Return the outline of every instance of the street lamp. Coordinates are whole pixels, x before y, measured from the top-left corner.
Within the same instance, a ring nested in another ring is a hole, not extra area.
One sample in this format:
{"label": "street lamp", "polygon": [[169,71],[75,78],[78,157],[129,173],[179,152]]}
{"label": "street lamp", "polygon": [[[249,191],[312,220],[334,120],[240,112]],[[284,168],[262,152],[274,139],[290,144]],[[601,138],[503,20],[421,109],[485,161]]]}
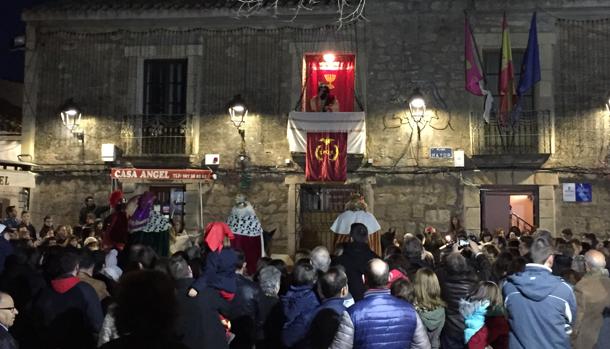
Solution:
{"label": "street lamp", "polygon": [[229,102],[227,106],[231,121],[235,127],[241,130],[241,126],[245,123],[245,118],[247,117],[248,111],[247,107],[242,97],[238,94],[232,98]]}
{"label": "street lamp", "polygon": [[411,115],[414,121],[419,124],[425,116],[426,106],[425,102],[424,97],[418,88],[416,88],[411,96],[409,100],[409,107]]}
{"label": "street lamp", "polygon": [[609,114],[610,116],[610,92],[607,96],[606,100],[606,104],[605,104],[607,111]]}
{"label": "street lamp", "polygon": [[69,98],[60,108],[59,113],[63,124],[81,143],[84,139],[84,133],[79,127],[82,115],[80,108],[76,104],[72,98]]}
{"label": "street lamp", "polygon": [[239,156],[239,160],[242,165],[246,163],[247,157],[245,149],[245,131],[242,127],[246,120],[245,119],[248,113],[248,109],[246,104],[242,97],[238,94],[233,97],[229,102],[227,106],[231,121],[238,130],[238,132],[241,138],[241,146]]}

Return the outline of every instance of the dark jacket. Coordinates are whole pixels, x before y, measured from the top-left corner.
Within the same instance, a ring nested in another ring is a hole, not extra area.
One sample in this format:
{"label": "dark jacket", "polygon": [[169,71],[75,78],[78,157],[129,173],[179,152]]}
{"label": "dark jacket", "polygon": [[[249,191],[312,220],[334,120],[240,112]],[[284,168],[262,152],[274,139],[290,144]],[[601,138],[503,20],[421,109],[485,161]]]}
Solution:
{"label": "dark jacket", "polygon": [[571,348],[569,334],[573,320],[576,316],[576,300],[571,287],[562,279],[551,274],[551,270],[543,265],[535,264],[528,264],[524,272],[509,276],[503,287],[503,291],[510,327],[509,345],[511,349],[527,348],[548,349]]}
{"label": "dark jacket", "polygon": [[5,232],[0,232],[0,273],[1,275],[4,270],[5,262],[7,257],[13,254],[13,247],[11,243],[7,240],[4,238],[3,233]]}
{"label": "dark jacket", "polygon": [[308,339],[306,336],[312,321],[319,312],[324,309],[331,309],[341,317],[346,310],[344,303],[344,299],[339,297],[334,297],[332,298],[326,299],[316,308],[307,313],[303,314],[296,319],[295,320],[291,328],[290,335],[299,341],[300,343],[297,347],[309,347]]}
{"label": "dark jacket", "polygon": [[307,329],[300,318],[318,307],[320,303],[311,285],[305,285],[303,286],[291,286],[286,294],[279,299],[281,299],[285,321],[282,331],[282,343],[289,348],[293,346],[302,339]]}
{"label": "dark jacket", "polygon": [[79,214],[79,224],[84,226],[88,213],[92,213],[95,214],[96,218],[100,218],[101,214],[109,210],[111,206],[102,206],[98,207],[94,205],[94,206],[90,207],[86,206],[82,207]]}
{"label": "dark jacket", "polygon": [[463,318],[459,311],[459,304],[461,299],[466,299],[472,288],[478,282],[478,278],[474,272],[464,273],[456,273],[447,271],[444,267],[437,272],[441,288],[441,295],[446,304],[445,312],[446,310],[445,324],[441,334],[441,348],[448,349],[456,348],[462,349],[464,345],[464,338],[463,334],[465,329]]}
{"label": "dark jacket", "polygon": [[416,272],[420,269],[425,268],[433,269],[433,265],[432,265],[425,260],[421,259],[421,257],[417,257],[413,258],[408,258],[409,266],[407,270],[406,270],[408,278],[413,282],[415,281],[415,276]]}
{"label": "dark jacket", "polygon": [[259,306],[259,318],[257,326],[257,348],[281,348],[281,333],[285,318],[283,313],[282,304],[277,296],[270,296],[262,294],[260,299]]}
{"label": "dark jacket", "polygon": [[18,349],[19,347],[17,342],[16,341],[8,331],[2,326],[0,326],[0,349]]}
{"label": "dark jacket", "polygon": [[370,290],[366,292],[363,299],[347,309],[354,326],[354,349],[367,348],[399,349],[409,348],[411,344],[417,324],[417,313],[410,303],[390,295],[390,290],[385,289],[381,290]]}
{"label": "dark jacket", "polygon": [[252,348],[255,342],[256,336],[256,326],[259,316],[259,302],[261,294],[261,290],[257,284],[242,275],[236,274],[236,283],[237,287],[234,299],[231,301],[230,312],[231,328],[236,337],[232,340],[230,348]]}
{"label": "dark jacket", "polygon": [[209,287],[202,289],[196,297],[188,297],[188,290],[193,282],[193,278],[176,279],[176,291],[178,306],[178,318],[176,322],[176,334],[178,339],[190,349],[205,348],[228,348],[224,329],[220,321],[220,314],[229,314],[229,303],[221,297],[218,291]]}
{"label": "dark jacket", "polygon": [[205,269],[202,275],[194,281],[192,288],[200,292],[207,287],[211,287],[215,289],[224,291],[230,293],[235,293],[236,289],[236,279],[235,266],[237,262],[237,256],[234,250],[230,248],[224,248],[219,252],[209,252],[207,255],[205,265]]}
{"label": "dark jacket", "polygon": [[43,290],[35,303],[33,316],[36,328],[36,335],[43,347],[54,348],[66,348],[83,349],[96,347],[96,337],[101,327],[103,320],[101,304],[93,288],[75,277],[52,280],[50,288]]}
{"label": "dark jacket", "polygon": [[[610,305],[610,278],[599,271],[590,271],[575,285],[574,290],[578,309],[573,328],[572,339],[572,344],[574,348],[593,348],[597,339],[598,334],[603,322],[603,312],[606,307]],[[608,343],[610,348],[610,341]]]}
{"label": "dark jacket", "polygon": [[109,342],[100,347],[102,349],[192,349],[179,342],[167,339],[149,338],[143,338],[131,335],[126,335]]}
{"label": "dark jacket", "polygon": [[343,254],[335,259],[334,263],[344,266],[348,281],[349,290],[355,301],[361,300],[363,297],[366,289],[361,276],[365,273],[369,260],[379,257],[369,248],[367,243],[350,242],[344,249]]}

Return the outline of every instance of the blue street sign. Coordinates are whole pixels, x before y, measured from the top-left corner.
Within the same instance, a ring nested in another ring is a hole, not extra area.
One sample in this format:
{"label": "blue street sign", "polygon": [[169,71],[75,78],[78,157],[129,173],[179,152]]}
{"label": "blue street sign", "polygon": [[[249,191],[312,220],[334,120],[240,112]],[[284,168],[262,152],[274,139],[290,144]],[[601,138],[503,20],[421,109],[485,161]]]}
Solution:
{"label": "blue street sign", "polygon": [[449,159],[453,158],[453,152],[452,148],[444,147],[443,148],[437,147],[431,147],[430,150],[430,159]]}
{"label": "blue street sign", "polygon": [[576,197],[576,202],[592,202],[592,188],[591,184],[587,183],[576,183],[575,187]]}

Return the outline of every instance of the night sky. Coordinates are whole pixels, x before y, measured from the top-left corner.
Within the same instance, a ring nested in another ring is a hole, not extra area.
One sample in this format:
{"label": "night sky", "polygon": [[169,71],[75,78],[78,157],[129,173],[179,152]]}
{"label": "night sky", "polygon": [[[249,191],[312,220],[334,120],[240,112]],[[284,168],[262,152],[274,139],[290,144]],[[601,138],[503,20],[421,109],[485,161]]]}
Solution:
{"label": "night sky", "polygon": [[18,51],[11,52],[12,39],[16,36],[21,35],[25,33],[25,23],[21,21],[21,13],[23,9],[34,5],[57,0],[0,0],[0,79],[14,81],[23,81],[24,69],[24,51]]}

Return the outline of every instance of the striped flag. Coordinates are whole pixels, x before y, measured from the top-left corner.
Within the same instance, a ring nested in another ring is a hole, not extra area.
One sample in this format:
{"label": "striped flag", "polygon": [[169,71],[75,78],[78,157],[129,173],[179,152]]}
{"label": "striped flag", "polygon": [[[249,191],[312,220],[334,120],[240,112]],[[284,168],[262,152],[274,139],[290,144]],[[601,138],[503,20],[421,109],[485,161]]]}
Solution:
{"label": "striped flag", "polygon": [[472,94],[476,96],[485,96],[483,117],[486,122],[489,123],[489,117],[492,105],[493,99],[491,92],[485,88],[485,80],[474,36],[471,29],[467,16],[466,14],[465,19],[464,34],[465,32],[465,48],[464,52],[465,64],[465,89]]}
{"label": "striped flag", "polygon": [[500,97],[500,104],[498,112],[499,123],[503,126],[507,126],[509,123],[510,117],[516,101],[515,90],[514,72],[513,69],[509,30],[506,15],[504,12],[502,27],[501,66],[500,64],[499,84],[498,88]]}

